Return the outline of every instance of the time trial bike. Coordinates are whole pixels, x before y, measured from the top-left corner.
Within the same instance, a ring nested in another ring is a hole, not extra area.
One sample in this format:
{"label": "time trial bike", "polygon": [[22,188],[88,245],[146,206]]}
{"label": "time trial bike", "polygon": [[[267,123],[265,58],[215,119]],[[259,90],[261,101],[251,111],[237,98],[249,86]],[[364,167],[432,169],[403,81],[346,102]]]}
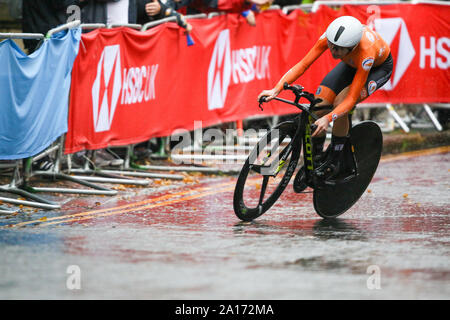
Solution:
{"label": "time trial bike", "polygon": [[[295,96],[294,102],[277,97],[273,99],[298,107],[302,111],[292,119],[278,124],[262,137],[250,153],[243,166],[238,177],[234,193],[233,201],[234,211],[237,217],[244,221],[250,221],[260,216],[270,209],[286,188],[299,162],[303,149],[303,164],[299,170],[293,183],[294,191],[298,193],[311,192],[306,190],[309,186],[313,191],[313,202],[316,213],[324,218],[334,218],[344,213],[357,202],[366,189],[375,173],[381,156],[382,146],[382,134],[378,125],[371,121],[363,121],[350,128],[348,142],[344,145],[343,166],[342,174],[330,179],[322,178],[314,173],[318,165],[315,160],[317,155],[313,154],[313,144],[311,136],[316,127],[313,122],[319,118],[314,112],[320,110],[327,109],[331,110],[333,106],[317,106],[322,101],[298,85],[289,85],[285,82],[284,89],[292,91]],[[303,97],[310,103],[304,104],[299,102]],[[260,108],[264,101],[264,96],[260,102]]]}

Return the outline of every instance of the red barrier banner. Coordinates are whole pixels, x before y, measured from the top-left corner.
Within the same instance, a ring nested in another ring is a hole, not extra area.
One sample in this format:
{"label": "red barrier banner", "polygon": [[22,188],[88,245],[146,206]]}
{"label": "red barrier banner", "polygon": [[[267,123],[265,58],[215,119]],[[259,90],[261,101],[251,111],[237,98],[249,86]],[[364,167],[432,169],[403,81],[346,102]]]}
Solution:
{"label": "red barrier banner", "polygon": [[[340,11],[323,7],[316,13],[305,13],[299,9],[287,15],[278,10],[263,12],[257,16],[257,27],[251,27],[239,14],[230,14],[208,19],[189,20],[194,27],[192,35],[196,45],[187,46],[184,31],[172,23],[161,25],[145,32],[125,28],[101,29],[83,35],[78,56],[73,67],[68,129],[65,153],[71,153],[84,149],[97,149],[115,145],[126,145],[145,141],[153,137],[168,136],[178,129],[193,130],[195,121],[201,121],[204,127],[257,115],[285,114],[299,112],[294,107],[276,102],[265,104],[263,112],[258,108],[257,95],[261,90],[272,88],[285,73],[304,56],[322,34],[333,19],[341,15],[353,15],[379,32],[391,46],[395,66],[391,82],[368,99],[373,102],[411,103],[430,102],[450,102],[450,95],[448,91],[450,58],[449,45],[449,6],[419,5],[402,4],[376,7],[356,6],[344,6]],[[323,78],[337,62],[326,51],[298,81],[309,91],[314,92]],[[424,17],[428,17],[426,24],[416,23]],[[289,93],[282,93],[281,97],[289,97]]]}

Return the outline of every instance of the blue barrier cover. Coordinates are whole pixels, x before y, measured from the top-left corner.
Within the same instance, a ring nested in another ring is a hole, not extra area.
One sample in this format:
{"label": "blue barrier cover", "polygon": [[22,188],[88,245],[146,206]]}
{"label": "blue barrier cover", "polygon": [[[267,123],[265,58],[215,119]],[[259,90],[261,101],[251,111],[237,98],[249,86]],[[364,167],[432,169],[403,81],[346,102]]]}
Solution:
{"label": "blue barrier cover", "polygon": [[59,32],[44,42],[40,48],[28,56],[11,40],[7,40],[0,43],[0,160],[12,160],[26,158],[38,154],[51,145],[56,139],[67,131],[68,106],[72,67],[77,54],[81,37],[81,29],[77,28]]}

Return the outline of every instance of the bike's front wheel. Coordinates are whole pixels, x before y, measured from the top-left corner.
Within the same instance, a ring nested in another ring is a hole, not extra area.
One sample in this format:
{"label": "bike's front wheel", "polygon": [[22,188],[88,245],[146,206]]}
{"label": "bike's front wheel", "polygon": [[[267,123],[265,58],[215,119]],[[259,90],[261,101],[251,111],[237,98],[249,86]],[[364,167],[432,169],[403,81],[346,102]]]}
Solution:
{"label": "bike's front wheel", "polygon": [[295,137],[297,124],[291,121],[282,123],[275,127],[264,136],[253,149],[242,168],[235,189],[233,202],[235,215],[243,221],[250,221],[260,216],[270,208],[280,196],[288,184],[294,172],[300,156],[301,140]]}

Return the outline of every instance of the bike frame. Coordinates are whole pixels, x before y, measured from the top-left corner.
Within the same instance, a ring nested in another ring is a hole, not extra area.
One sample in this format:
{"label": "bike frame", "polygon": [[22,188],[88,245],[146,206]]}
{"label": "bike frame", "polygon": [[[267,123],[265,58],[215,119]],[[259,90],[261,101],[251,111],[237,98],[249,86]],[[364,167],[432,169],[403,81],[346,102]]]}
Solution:
{"label": "bike frame", "polygon": [[[320,100],[315,99],[314,95],[310,93],[302,91],[303,87],[287,86],[285,83],[284,89],[290,89],[295,95],[295,100],[291,101],[276,97],[274,99],[294,106],[303,111],[294,120],[297,124],[297,128],[292,143],[298,143],[298,138],[302,139],[303,154],[305,169],[305,174],[307,175],[308,181],[312,176],[312,171],[314,170],[312,140],[311,135],[315,125],[313,124],[319,117],[314,113],[311,110]],[[306,98],[310,103],[309,105],[305,104],[300,104],[299,101],[302,98]],[[289,152],[285,153],[289,155]]]}

